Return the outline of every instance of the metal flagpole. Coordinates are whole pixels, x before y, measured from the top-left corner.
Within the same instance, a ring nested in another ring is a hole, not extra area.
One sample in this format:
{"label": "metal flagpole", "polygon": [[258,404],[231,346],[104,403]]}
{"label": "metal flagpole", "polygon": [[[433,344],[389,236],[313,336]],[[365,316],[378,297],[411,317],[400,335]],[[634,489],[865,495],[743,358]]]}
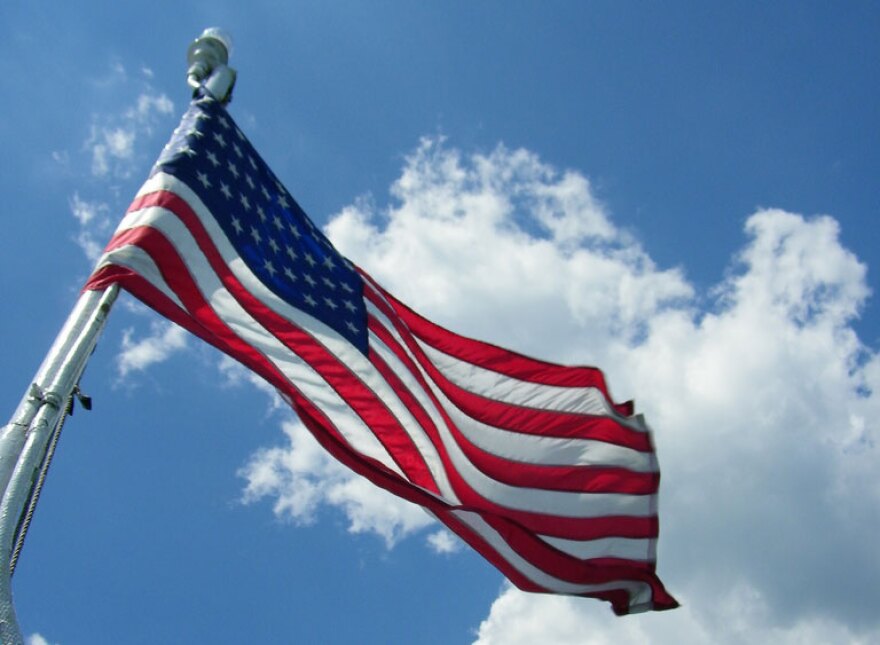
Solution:
{"label": "metal flagpole", "polygon": [[[115,284],[102,291],[89,291],[82,293],[9,422],[0,431],[0,488],[3,492],[0,501],[0,644],[5,645],[23,645],[23,639],[13,605],[11,577],[62,423],[76,395],[86,406],[86,400],[79,392],[79,381],[106,323],[111,308],[117,296],[119,286]],[[227,66],[231,45],[230,37],[218,29],[208,29],[190,45],[187,55],[187,83],[196,91],[205,91],[224,103],[229,102],[236,77],[235,71]]]}
{"label": "metal flagpole", "polygon": [[44,464],[48,446],[72,400],[87,362],[96,344],[118,291],[114,285],[103,291],[90,291],[82,294],[54,343],[12,418],[0,434],[0,483],[4,488],[0,511],[0,638],[4,645],[18,645],[22,640],[13,605],[11,587],[11,562],[16,545],[23,536],[24,519]]}

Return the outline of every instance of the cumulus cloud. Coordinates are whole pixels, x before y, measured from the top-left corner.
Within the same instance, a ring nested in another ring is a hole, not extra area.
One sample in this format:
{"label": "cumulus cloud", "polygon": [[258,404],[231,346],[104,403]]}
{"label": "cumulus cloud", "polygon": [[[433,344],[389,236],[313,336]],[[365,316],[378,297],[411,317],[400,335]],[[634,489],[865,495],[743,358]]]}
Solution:
{"label": "cumulus cloud", "polygon": [[553,645],[603,645],[609,643],[624,645],[643,645],[647,643],[703,644],[728,643],[771,643],[780,645],[823,644],[867,644],[877,642],[880,632],[876,629],[861,631],[817,613],[803,616],[791,622],[780,623],[772,613],[759,591],[746,585],[720,590],[716,597],[716,605],[708,610],[698,610],[690,603],[672,612],[620,619],[602,608],[585,607],[583,600],[565,597],[526,594],[505,583],[504,590],[492,605],[489,615],[479,626],[474,645],[530,645],[537,642]]}
{"label": "cumulus cloud", "polygon": [[153,134],[153,130],[160,117],[170,115],[173,111],[173,102],[163,93],[156,93],[152,91],[140,95],[133,106],[124,110],[121,115],[95,115],[89,136],[83,145],[91,157],[91,171],[93,176],[98,177],[127,178],[138,165],[140,160],[136,146],[139,139]]}
{"label": "cumulus cloud", "polygon": [[[91,172],[94,177],[119,179],[129,177],[134,169],[140,167],[142,151],[138,147],[139,141],[152,135],[156,126],[173,113],[174,107],[173,101],[165,94],[156,90],[146,81],[141,80],[139,93],[133,104],[116,113],[93,115],[89,138],[83,143],[84,150],[91,156]],[[131,83],[124,69],[120,65],[113,77],[115,83]],[[143,75],[148,80],[153,74],[146,69]]]}
{"label": "cumulus cloud", "polygon": [[[425,139],[407,159],[402,175],[391,188],[396,203],[379,212],[362,202],[345,209],[326,226],[336,246],[412,307],[429,313],[439,322],[470,335],[512,345],[528,353],[574,361],[595,360],[609,339],[639,337],[647,320],[657,312],[692,297],[692,289],[678,269],[660,270],[634,239],[613,225],[584,177],[574,172],[560,173],[529,152],[498,147],[489,154],[475,154],[467,158],[438,139]],[[576,337],[590,337],[590,344],[569,342]]]}
{"label": "cumulus cloud", "polygon": [[439,554],[451,554],[460,550],[462,545],[461,540],[447,529],[441,529],[428,535],[426,541],[430,549]]}
{"label": "cumulus cloud", "polygon": [[269,413],[290,408],[283,400],[275,388],[264,379],[245,367],[237,361],[226,355],[222,355],[216,366],[223,378],[222,385],[226,387],[240,387],[246,384],[252,386],[266,394],[269,399]]}
{"label": "cumulus cloud", "polygon": [[110,217],[110,208],[107,203],[99,201],[87,201],[81,198],[78,192],[75,192],[69,203],[71,212],[79,224],[79,229],[74,236],[75,241],[91,263],[98,260],[109,237],[113,227]]}
{"label": "cumulus cloud", "polygon": [[165,360],[174,353],[183,349],[187,344],[187,332],[182,328],[170,322],[156,321],[151,326],[149,334],[135,340],[135,331],[131,328],[124,330],[120,352],[117,357],[117,366],[119,375],[123,378],[136,371],[142,371],[155,364]]}
{"label": "cumulus cloud", "polygon": [[238,474],[248,481],[243,494],[244,503],[253,503],[265,498],[273,498],[273,512],[280,519],[304,525],[314,523],[320,508],[324,506],[342,511],[349,520],[349,531],[353,533],[372,533],[381,537],[389,548],[402,538],[436,521],[420,508],[402,500],[373,485],[344,467],[327,453],[300,422],[284,422],[283,428],[288,444],[258,450]]}
{"label": "cumulus cloud", "polygon": [[[387,209],[360,200],[332,218],[326,229],[336,245],[404,301],[454,330],[566,363],[590,362],[605,367],[617,399],[635,396],[654,427],[662,471],[659,573],[686,607],[665,614],[614,619],[603,605],[595,602],[527,595],[505,589],[479,629],[478,642],[516,643],[528,634],[545,643],[622,642],[866,642],[877,639],[880,560],[868,537],[879,530],[880,477],[876,471],[880,360],[851,327],[869,297],[865,266],[840,243],[838,223],[830,216],[810,217],[774,209],[758,210],[744,221],[744,245],[714,289],[698,294],[680,269],[657,267],[639,243],[615,224],[583,175],[555,170],[530,152],[499,147],[487,154],[465,155],[437,140],[424,140],[407,159]],[[336,503],[359,529],[400,536],[411,531],[380,505],[362,504],[354,511],[328,492],[344,475],[310,453],[293,465],[304,440],[288,426],[289,444],[258,453],[245,471],[250,498],[275,498],[277,511],[310,518],[319,503]]]}
{"label": "cumulus cloud", "polygon": [[26,642],[27,645],[52,645],[49,641],[39,633],[34,633],[27,637]]}
{"label": "cumulus cloud", "polygon": [[[111,203],[106,201],[107,189],[116,190],[116,181],[129,178],[135,170],[143,167],[149,139],[154,135],[156,126],[163,123],[173,113],[174,105],[168,96],[152,88],[148,81],[129,79],[125,69],[121,64],[115,62],[108,77],[94,82],[97,86],[114,86],[117,95],[133,89],[136,96],[132,103],[113,113],[93,114],[89,135],[83,143],[81,152],[73,155],[67,150],[52,151],[53,160],[67,168],[80,167],[89,168],[89,177],[83,176],[84,181],[98,179],[101,185],[102,200],[83,198],[77,190],[69,200],[71,212],[77,221],[78,229],[73,238],[90,262],[94,263],[100,255],[127,203],[115,201]],[[142,77],[149,79],[152,73],[145,69]],[[87,158],[87,162],[81,158],[82,154]]]}

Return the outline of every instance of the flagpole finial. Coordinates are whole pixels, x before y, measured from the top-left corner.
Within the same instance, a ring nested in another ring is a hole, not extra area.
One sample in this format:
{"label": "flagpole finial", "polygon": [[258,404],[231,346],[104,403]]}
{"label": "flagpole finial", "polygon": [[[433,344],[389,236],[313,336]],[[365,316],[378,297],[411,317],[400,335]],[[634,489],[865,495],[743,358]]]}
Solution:
{"label": "flagpole finial", "polygon": [[191,43],[187,52],[187,84],[195,90],[203,89],[216,99],[223,103],[228,103],[231,99],[231,94],[236,78],[236,71],[227,65],[232,51],[232,40],[229,34],[221,29],[214,27],[203,30],[202,34]]}

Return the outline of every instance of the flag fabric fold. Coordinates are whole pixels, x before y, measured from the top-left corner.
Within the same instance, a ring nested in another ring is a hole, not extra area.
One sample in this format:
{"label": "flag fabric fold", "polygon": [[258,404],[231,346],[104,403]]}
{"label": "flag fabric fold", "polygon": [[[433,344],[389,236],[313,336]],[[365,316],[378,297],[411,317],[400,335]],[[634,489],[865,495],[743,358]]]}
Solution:
{"label": "flag fabric fold", "polygon": [[378,485],[427,509],[523,590],[594,597],[609,601],[617,614],[677,607],[656,575],[657,497],[660,475],[650,431],[630,405],[613,403],[600,369],[555,365],[452,333],[420,316],[388,293],[364,271],[339,254],[266,165],[221,104],[209,97],[195,99],[118,227],[85,288],[98,290],[115,282],[164,316],[243,363],[275,386],[322,445],[340,461]]}

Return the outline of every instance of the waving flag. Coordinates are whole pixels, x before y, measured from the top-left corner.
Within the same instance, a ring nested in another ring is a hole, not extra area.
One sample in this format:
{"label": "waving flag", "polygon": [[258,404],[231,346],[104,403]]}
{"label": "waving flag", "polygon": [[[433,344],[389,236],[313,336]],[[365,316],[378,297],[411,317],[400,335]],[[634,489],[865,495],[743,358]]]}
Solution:
{"label": "waving flag", "polygon": [[262,160],[219,102],[201,97],[193,103],[115,233],[85,288],[98,290],[116,282],[157,311],[233,357],[273,384],[320,443],[340,461],[381,487],[425,507],[524,590],[596,597],[609,601],[617,614],[677,607],[655,574],[659,471],[648,428],[627,404],[612,403],[602,373],[595,368],[557,366],[454,334],[411,311],[335,250]]}

